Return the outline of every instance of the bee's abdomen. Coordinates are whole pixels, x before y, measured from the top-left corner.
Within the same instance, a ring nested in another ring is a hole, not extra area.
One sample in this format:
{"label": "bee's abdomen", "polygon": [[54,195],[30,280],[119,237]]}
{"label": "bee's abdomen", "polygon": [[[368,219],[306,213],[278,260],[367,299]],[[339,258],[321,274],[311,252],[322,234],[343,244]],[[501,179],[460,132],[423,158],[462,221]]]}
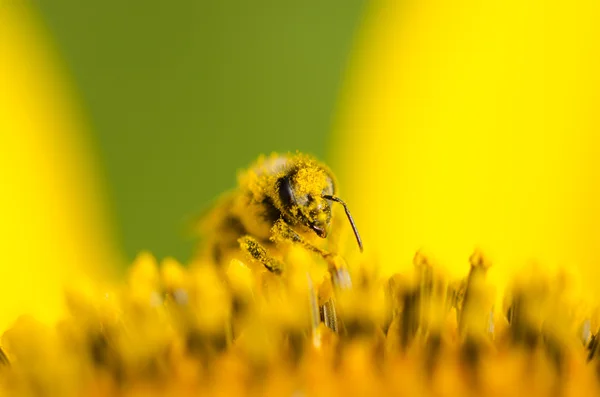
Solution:
{"label": "bee's abdomen", "polygon": [[237,240],[242,236],[248,234],[247,230],[240,219],[234,215],[226,215],[216,230],[218,237],[214,239],[210,247],[212,259],[217,263],[221,263],[224,259],[225,254],[230,251],[239,249],[239,244]]}
{"label": "bee's abdomen", "polygon": [[210,250],[210,254],[215,263],[222,263],[227,261],[232,252],[239,252],[240,249],[238,239],[247,235],[251,236],[264,245],[270,246],[271,242],[269,240],[270,230],[274,223],[281,217],[281,213],[273,204],[270,198],[265,198],[262,202],[247,206],[243,212],[231,211],[225,216],[221,220],[213,232],[214,239],[212,239]]}

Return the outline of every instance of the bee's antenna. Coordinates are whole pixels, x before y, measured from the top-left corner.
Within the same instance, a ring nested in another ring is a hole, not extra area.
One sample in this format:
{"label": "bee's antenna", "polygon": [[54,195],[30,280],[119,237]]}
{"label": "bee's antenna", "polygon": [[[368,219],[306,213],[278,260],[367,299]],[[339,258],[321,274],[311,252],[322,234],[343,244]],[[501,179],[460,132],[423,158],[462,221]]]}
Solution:
{"label": "bee's antenna", "polygon": [[343,201],[339,198],[335,196],[329,195],[322,195],[323,198],[337,202],[343,205],[345,212],[350,223],[356,238],[360,251],[363,252],[363,248],[362,241],[359,234],[356,226],[348,208],[344,201]]}

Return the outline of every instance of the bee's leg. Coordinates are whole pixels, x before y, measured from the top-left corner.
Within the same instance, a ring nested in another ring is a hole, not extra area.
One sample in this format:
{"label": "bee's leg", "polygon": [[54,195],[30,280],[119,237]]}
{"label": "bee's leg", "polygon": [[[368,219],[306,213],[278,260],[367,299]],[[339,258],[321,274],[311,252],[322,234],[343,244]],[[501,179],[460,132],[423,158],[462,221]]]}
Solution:
{"label": "bee's leg", "polygon": [[288,241],[299,244],[307,249],[320,255],[326,259],[333,255],[327,251],[313,245],[308,242],[294,230],[284,221],[280,218],[274,225],[271,230],[272,235],[271,240],[276,243],[283,241]]}
{"label": "bee's leg", "polygon": [[345,262],[341,257],[313,245],[308,242],[281,219],[279,219],[272,228],[272,235],[271,240],[275,242],[284,241],[290,241],[301,245],[310,251],[317,253],[325,259],[329,265],[329,269],[332,279],[333,286],[336,288],[346,289],[351,287],[351,280]]}
{"label": "bee's leg", "polygon": [[[320,255],[327,261],[332,284],[335,290],[348,289],[352,286],[351,278],[344,260],[339,256],[322,249],[313,245],[308,242],[281,219],[275,223],[272,229],[272,241],[276,242],[283,241],[289,241],[301,245],[307,249]],[[327,327],[337,333],[339,330],[339,322],[335,306],[335,300],[332,295],[320,308],[321,319]]]}
{"label": "bee's leg", "polygon": [[321,336],[318,331],[321,320],[321,314],[318,297],[317,291],[316,291],[311,278],[307,272],[307,280],[309,296],[310,308],[311,327],[312,335],[312,342],[314,346],[319,346],[321,342]]}
{"label": "bee's leg", "polygon": [[10,362],[4,351],[0,347],[0,367],[10,365]]}
{"label": "bee's leg", "polygon": [[321,312],[322,320],[326,327],[330,329],[335,333],[338,333],[339,330],[338,325],[338,321],[336,313],[336,310],[334,302],[332,298],[329,298],[321,307]]}
{"label": "bee's leg", "polygon": [[267,270],[276,274],[281,274],[283,270],[283,263],[269,255],[266,249],[255,239],[249,235],[245,235],[238,240],[241,249],[249,254],[252,259],[259,262],[264,265]]}

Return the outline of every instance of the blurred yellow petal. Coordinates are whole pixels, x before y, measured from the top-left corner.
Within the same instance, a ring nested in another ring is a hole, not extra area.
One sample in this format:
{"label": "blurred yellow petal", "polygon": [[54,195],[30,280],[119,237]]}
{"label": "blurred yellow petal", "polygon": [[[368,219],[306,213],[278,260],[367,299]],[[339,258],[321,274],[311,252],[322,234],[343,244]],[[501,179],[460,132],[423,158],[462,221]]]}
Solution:
{"label": "blurred yellow petal", "polygon": [[345,195],[363,234],[367,252],[377,252],[387,271],[408,269],[415,251],[422,248],[459,274],[468,267],[467,259],[475,247],[482,247],[498,265],[500,279],[533,258],[545,267],[574,266],[592,283],[600,276],[598,246],[600,239],[600,145],[600,49],[600,3],[592,0],[563,1],[515,0],[488,2],[478,0],[418,2],[389,1],[374,2],[358,43],[336,130],[333,151]]}
{"label": "blurred yellow petal", "polygon": [[85,127],[69,88],[57,64],[54,53],[26,2],[10,1],[0,4],[0,245],[1,259],[0,272],[2,309],[0,315],[0,331],[19,314],[32,313],[38,320],[49,321],[55,319],[62,306],[61,288],[64,282],[93,270],[94,275],[106,274],[110,267],[118,263],[109,233],[109,228],[97,177],[84,135]]}

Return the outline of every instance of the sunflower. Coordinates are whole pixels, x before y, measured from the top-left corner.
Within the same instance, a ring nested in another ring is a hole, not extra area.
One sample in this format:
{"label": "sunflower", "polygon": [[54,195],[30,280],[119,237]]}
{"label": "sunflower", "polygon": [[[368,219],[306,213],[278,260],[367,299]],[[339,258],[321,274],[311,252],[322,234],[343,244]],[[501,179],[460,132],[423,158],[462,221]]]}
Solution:
{"label": "sunflower", "polygon": [[[338,235],[339,256],[329,263],[303,249],[291,247],[282,275],[259,270],[237,259],[216,267],[201,260],[185,266],[170,258],[159,262],[149,253],[140,253],[124,280],[108,277],[119,262],[103,207],[94,167],[81,134],[84,125],[52,58],[26,6],[5,6],[0,15],[0,209],[0,236],[3,255],[0,322],[0,395],[358,395],[593,395],[598,393],[600,320],[595,289],[598,233],[597,142],[600,55],[597,49],[599,7],[595,2],[509,1],[498,4],[476,2],[382,2],[372,3],[350,69],[335,131],[332,158],[365,242],[365,254],[358,253],[347,229]],[[336,271],[348,273],[353,285],[335,283]]]}

